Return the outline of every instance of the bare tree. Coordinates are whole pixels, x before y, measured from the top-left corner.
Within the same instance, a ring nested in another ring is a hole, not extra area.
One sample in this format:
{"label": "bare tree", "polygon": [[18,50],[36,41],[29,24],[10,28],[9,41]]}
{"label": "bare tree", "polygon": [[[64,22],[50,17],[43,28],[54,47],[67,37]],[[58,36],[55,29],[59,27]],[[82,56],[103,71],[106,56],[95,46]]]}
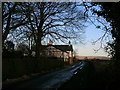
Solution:
{"label": "bare tree", "polygon": [[21,8],[22,3],[14,2],[3,2],[2,5],[2,43],[4,43],[4,42],[7,38],[9,33],[11,32],[9,31],[15,30],[15,29],[28,23],[26,20],[26,18]]}
{"label": "bare tree", "polygon": [[27,8],[28,12],[25,12],[28,20],[29,20],[29,23],[27,25],[27,30],[31,32],[36,44],[36,57],[39,57],[40,50],[42,50],[41,45],[41,41],[45,39],[46,36],[48,36],[54,40],[60,40],[64,42],[68,39],[74,39],[78,37],[78,39],[83,32],[82,29],[84,25],[85,18],[84,13],[80,10],[80,6],[77,5],[77,3],[63,2],[35,2],[29,3],[31,2],[27,3],[26,3],[23,8]]}

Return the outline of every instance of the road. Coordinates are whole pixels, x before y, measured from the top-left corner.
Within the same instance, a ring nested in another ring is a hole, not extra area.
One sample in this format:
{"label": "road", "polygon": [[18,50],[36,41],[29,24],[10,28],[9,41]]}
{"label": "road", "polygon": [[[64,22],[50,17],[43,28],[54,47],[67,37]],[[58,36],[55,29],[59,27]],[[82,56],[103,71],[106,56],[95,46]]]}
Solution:
{"label": "road", "polygon": [[22,88],[20,89],[24,88],[28,88],[32,89],[39,88],[37,89],[42,88],[42,89],[45,88],[51,88],[55,89],[58,88],[63,84],[69,80],[70,80],[73,75],[76,74],[79,69],[82,69],[85,64],[85,63],[86,62],[82,61],[80,62],[79,62],[73,65],[72,66],[58,71],[47,74],[43,76],[41,76],[37,78],[33,79],[29,81],[24,82],[14,87],[14,88],[18,89],[16,88]]}

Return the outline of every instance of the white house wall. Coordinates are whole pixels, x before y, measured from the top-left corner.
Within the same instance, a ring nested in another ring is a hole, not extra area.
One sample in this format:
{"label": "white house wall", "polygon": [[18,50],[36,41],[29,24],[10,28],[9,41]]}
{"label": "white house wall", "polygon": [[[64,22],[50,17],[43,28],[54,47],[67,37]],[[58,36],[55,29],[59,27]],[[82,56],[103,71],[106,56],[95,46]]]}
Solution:
{"label": "white house wall", "polygon": [[59,58],[63,58],[65,62],[69,61],[71,65],[73,62],[73,52],[71,51],[64,52],[58,49],[57,49],[53,46],[48,46],[44,51],[46,56],[51,57],[53,56]]}
{"label": "white house wall", "polygon": [[45,50],[48,56],[54,56],[59,58],[63,58],[63,52],[61,50],[54,48],[56,47],[50,46],[49,47],[48,46],[46,50]]}

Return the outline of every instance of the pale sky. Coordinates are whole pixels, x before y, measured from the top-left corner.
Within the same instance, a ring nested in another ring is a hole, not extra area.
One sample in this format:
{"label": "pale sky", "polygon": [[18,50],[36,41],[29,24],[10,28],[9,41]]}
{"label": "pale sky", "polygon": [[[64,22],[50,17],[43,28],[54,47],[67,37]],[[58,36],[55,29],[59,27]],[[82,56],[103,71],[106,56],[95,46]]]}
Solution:
{"label": "pale sky", "polygon": [[[94,16],[94,17],[90,17],[92,21],[93,22],[89,21],[91,23],[87,23],[87,27],[83,30],[85,30],[85,34],[83,34],[84,39],[83,43],[86,43],[84,44],[73,44],[73,49],[77,52],[79,56],[107,56],[108,55],[105,51],[105,50],[101,48],[96,54],[94,50],[98,50],[99,49],[101,45],[100,41],[98,42],[94,45],[93,46],[92,42],[95,41],[102,36],[105,32],[106,31],[101,30],[105,27],[103,26],[105,25],[109,26],[109,23],[105,21],[107,20],[103,19],[105,18],[99,17],[100,21],[102,21],[104,24],[104,25],[100,23],[94,18],[97,17],[98,19],[98,16],[96,15],[92,15],[91,11],[89,12],[89,16]],[[101,26],[99,29],[95,27],[97,26],[94,25]],[[103,44],[106,45],[106,41],[104,41]],[[99,7],[95,7],[98,9],[99,9]]]}
{"label": "pale sky", "polygon": [[83,42],[84,43],[86,44],[81,44],[73,45],[74,50],[77,51],[78,55],[81,56],[107,56],[107,53],[103,50],[105,49],[100,49],[96,54],[94,50],[95,49],[96,50],[100,48],[100,42],[98,42],[94,45],[91,43],[96,40],[104,34],[104,31],[100,29],[98,29],[93,25],[88,26],[85,30],[84,38],[85,36],[85,38]]}

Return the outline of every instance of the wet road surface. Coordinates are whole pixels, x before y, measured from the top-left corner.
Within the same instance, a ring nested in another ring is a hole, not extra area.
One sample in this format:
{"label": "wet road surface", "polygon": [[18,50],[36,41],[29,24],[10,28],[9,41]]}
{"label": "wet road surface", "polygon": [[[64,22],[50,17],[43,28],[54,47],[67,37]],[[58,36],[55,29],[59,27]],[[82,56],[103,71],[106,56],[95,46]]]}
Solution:
{"label": "wet road surface", "polygon": [[47,74],[43,76],[41,76],[32,80],[24,82],[14,87],[15,88],[22,88],[20,89],[25,88],[32,88],[30,89],[35,88],[39,88],[37,89],[42,88],[58,88],[63,84],[69,80],[70,80],[73,75],[77,73],[78,70],[82,69],[82,67],[86,64],[84,63],[86,62],[82,61],[78,63],[77,63],[72,66],[68,68],[64,69],[54,72]]}

